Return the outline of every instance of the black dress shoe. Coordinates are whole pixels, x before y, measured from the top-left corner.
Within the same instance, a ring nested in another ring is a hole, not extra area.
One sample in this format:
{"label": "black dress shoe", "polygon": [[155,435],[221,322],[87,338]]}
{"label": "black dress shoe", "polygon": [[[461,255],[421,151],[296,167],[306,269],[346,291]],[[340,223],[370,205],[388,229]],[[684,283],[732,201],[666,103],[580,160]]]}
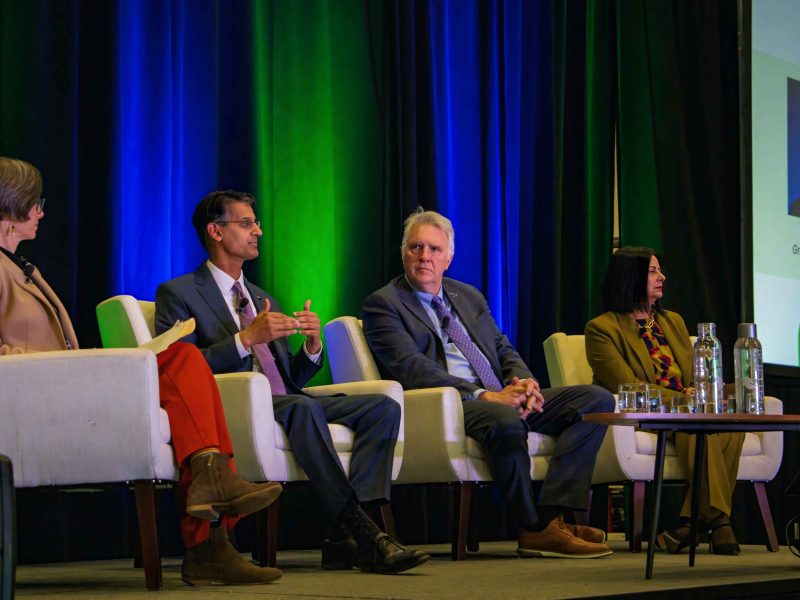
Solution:
{"label": "black dress shoe", "polygon": [[422,550],[411,550],[407,549],[394,539],[386,534],[381,532],[376,538],[370,549],[359,549],[358,556],[359,566],[363,572],[369,572],[381,574],[396,574],[416,567],[428,561],[430,556]]}
{"label": "black dress shoe", "polygon": [[352,535],[338,540],[324,539],[322,546],[322,569],[327,570],[351,570],[357,563],[358,546]]}

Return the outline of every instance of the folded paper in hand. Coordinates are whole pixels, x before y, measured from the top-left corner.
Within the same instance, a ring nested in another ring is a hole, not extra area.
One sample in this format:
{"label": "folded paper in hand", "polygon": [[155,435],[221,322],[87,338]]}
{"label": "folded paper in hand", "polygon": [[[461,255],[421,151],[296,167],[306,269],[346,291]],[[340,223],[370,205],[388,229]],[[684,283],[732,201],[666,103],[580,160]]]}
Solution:
{"label": "folded paper in hand", "polygon": [[170,345],[193,332],[195,329],[195,319],[192,317],[185,321],[178,320],[171,328],[147,342],[139,346],[140,349],[148,349],[152,351],[157,355],[167,349]]}

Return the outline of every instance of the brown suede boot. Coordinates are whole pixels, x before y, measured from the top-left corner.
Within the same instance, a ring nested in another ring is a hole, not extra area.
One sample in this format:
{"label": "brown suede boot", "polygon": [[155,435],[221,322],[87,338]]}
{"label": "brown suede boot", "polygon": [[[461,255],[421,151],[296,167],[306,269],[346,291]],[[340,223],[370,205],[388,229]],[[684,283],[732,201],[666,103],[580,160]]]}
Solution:
{"label": "brown suede boot", "polygon": [[248,515],[269,506],[282,493],[282,486],[278,483],[253,484],[242,479],[231,469],[228,463],[229,457],[224,454],[212,452],[195,457],[191,462],[192,482],[187,493],[186,513],[201,519],[218,519],[220,513],[231,515]]}
{"label": "brown suede boot", "polygon": [[182,566],[182,580],[189,585],[210,585],[215,582],[227,585],[255,585],[273,582],[281,578],[282,573],[279,569],[268,567],[258,567],[243,558],[231,544],[224,526],[212,528],[209,538],[197,546],[187,549]]}

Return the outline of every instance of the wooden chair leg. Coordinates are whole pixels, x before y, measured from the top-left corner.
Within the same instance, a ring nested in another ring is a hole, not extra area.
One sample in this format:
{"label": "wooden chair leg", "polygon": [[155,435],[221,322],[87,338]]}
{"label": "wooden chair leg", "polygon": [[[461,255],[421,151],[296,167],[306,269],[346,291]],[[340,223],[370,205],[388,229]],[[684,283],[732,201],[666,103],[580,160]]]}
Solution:
{"label": "wooden chair leg", "polygon": [[136,504],[141,546],[142,562],[144,569],[147,589],[153,591],[162,589],[162,574],[157,529],[157,524],[155,510],[155,498],[154,483],[150,481],[135,481],[134,486],[134,492]]}
{"label": "wooden chair leg", "polygon": [[259,562],[260,566],[276,567],[279,506],[280,499],[276,499],[272,504],[262,511],[258,515],[262,525],[260,533],[260,540],[256,543],[263,543],[263,548],[260,554]]}
{"label": "wooden chair leg", "polygon": [[[476,500],[475,495],[473,492],[469,504],[468,513],[467,540],[466,547],[468,552],[477,553],[480,549],[480,520],[473,518],[473,511],[476,510],[475,506]],[[473,489],[476,490],[480,489],[480,484],[474,482]]]}
{"label": "wooden chair leg", "polygon": [[4,600],[14,598],[16,559],[16,516],[15,512],[16,494],[13,481],[13,470],[11,462],[7,457],[0,455],[0,597]]}
{"label": "wooden chair leg", "polygon": [[772,517],[764,482],[754,481],[753,484],[767,539],[767,549],[772,552],[777,552],[779,548],[778,538],[774,526],[774,522]]}
{"label": "wooden chair leg", "polygon": [[267,563],[265,556],[266,543],[261,542],[266,539],[266,519],[266,509],[254,514],[254,521],[255,529],[251,555],[252,561],[264,567]]}
{"label": "wooden chair leg", "polygon": [[636,553],[641,552],[644,511],[645,491],[646,481],[632,481],[632,506],[631,537],[629,543],[629,550]]}
{"label": "wooden chair leg", "polygon": [[454,528],[451,555],[452,560],[457,561],[465,560],[469,523],[469,514],[472,494],[475,484],[474,482],[462,482],[454,484]]}
{"label": "wooden chair leg", "polygon": [[391,505],[387,503],[380,506],[380,512],[384,530],[388,535],[392,537],[396,537],[396,530]]}

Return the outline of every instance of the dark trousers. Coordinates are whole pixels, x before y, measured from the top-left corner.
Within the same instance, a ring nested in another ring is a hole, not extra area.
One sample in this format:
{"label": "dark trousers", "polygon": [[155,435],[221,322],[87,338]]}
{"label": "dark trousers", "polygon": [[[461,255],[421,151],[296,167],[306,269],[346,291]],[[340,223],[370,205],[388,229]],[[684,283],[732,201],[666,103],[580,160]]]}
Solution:
{"label": "dark trousers", "polygon": [[[297,460],[306,473],[312,486],[319,495],[331,518],[337,517],[351,496],[360,502],[389,500],[393,457],[401,418],[401,409],[398,403],[385,395],[357,395],[326,397],[312,397],[300,395],[273,395],[274,418],[284,427]],[[348,479],[334,447],[328,423],[343,425],[354,430],[355,434]]]}
{"label": "dark trousers", "polygon": [[528,431],[556,436],[556,443],[543,484],[539,501],[539,505],[585,511],[597,453],[606,431],[606,426],[590,424],[582,421],[582,414],[614,411],[614,398],[607,390],[591,384],[541,390],[545,400],[543,413],[533,413],[523,422],[515,409],[506,405],[473,400],[463,402],[466,434],[480,442],[488,453],[488,464],[493,477],[501,486],[508,500],[516,502],[521,510],[521,525],[533,525],[537,520],[536,505],[531,480],[531,464],[527,441]]}

